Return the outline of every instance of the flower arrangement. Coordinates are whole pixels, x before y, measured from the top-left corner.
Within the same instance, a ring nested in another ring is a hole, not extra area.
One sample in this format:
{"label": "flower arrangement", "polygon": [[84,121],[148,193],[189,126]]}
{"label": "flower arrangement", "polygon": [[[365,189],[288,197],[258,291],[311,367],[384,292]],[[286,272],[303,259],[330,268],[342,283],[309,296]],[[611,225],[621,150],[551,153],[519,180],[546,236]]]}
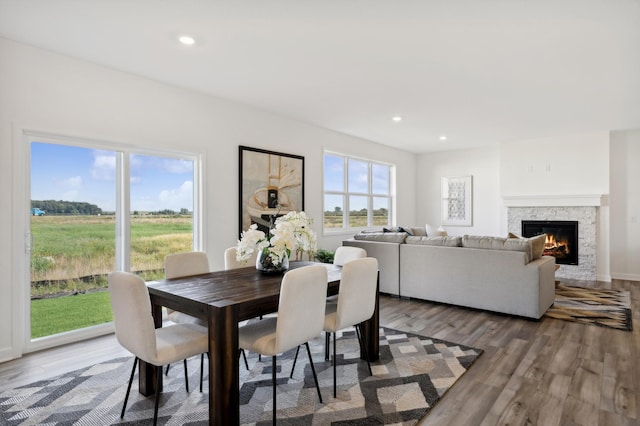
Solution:
{"label": "flower arrangement", "polygon": [[309,228],[313,220],[303,212],[297,212],[293,211],[270,222],[270,229],[268,235],[257,229],[257,224],[252,224],[249,229],[243,232],[237,244],[236,256],[237,260],[244,263],[250,258],[255,251],[261,251],[265,261],[276,267],[289,259],[292,253],[296,252],[296,258],[301,259],[303,253],[307,252],[311,260],[316,249],[316,234]]}

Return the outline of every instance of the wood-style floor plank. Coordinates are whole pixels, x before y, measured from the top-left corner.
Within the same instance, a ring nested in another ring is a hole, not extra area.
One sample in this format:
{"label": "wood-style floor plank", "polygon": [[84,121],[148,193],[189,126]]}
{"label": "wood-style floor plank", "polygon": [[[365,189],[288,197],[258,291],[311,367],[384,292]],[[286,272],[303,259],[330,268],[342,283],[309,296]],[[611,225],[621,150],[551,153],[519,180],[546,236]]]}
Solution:
{"label": "wood-style floor plank", "polygon": [[[471,368],[447,393],[419,424],[424,425],[563,425],[640,425],[640,282],[615,280],[611,283],[572,282],[572,284],[629,290],[631,297],[634,332],[628,332],[546,318],[537,321],[434,303],[382,296],[380,306],[380,324],[387,327],[450,341],[483,349],[484,353]],[[128,354],[111,335],[26,355],[22,358],[0,364],[0,391]]]}

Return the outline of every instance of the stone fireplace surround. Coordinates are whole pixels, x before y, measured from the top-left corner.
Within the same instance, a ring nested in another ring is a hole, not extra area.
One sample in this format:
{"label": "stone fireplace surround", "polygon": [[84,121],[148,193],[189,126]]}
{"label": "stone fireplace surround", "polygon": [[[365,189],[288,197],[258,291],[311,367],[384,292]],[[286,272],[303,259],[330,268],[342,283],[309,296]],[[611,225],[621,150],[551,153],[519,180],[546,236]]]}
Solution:
{"label": "stone fireplace surround", "polygon": [[531,196],[503,197],[503,201],[507,211],[508,231],[521,236],[521,220],[569,220],[578,221],[578,248],[579,252],[578,265],[561,265],[556,274],[556,278],[563,278],[590,281],[595,281],[597,275],[596,270],[598,237],[597,227],[601,195],[587,195],[583,196]]}

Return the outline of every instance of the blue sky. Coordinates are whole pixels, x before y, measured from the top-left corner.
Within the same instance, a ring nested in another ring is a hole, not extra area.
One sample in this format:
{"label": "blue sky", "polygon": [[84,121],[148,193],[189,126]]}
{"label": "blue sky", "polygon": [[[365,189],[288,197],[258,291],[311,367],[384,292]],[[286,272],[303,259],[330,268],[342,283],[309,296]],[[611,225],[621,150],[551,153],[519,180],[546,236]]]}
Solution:
{"label": "blue sky", "polygon": [[[99,150],[89,148],[34,142],[31,146],[31,200],[57,200],[87,202],[98,206],[104,211],[114,211],[116,196],[115,170],[116,162],[116,152]],[[193,161],[153,156],[131,155],[131,211],[154,211],[168,209],[176,211],[186,207],[190,212],[193,207]]]}
{"label": "blue sky", "polygon": [[[325,155],[324,160],[325,190],[334,191],[344,191],[344,158],[339,156]],[[348,165],[348,183],[350,192],[357,192],[368,193],[368,161],[362,161],[355,159],[349,158]],[[372,166],[373,192],[380,194],[388,194],[389,190],[389,167],[385,165],[381,165],[373,163]],[[334,206],[340,206],[342,209],[342,195],[325,195],[325,210],[333,211]],[[367,197],[350,197],[350,210],[359,210],[367,207]],[[382,207],[380,205],[375,205],[374,208]],[[388,208],[385,201],[383,207]]]}

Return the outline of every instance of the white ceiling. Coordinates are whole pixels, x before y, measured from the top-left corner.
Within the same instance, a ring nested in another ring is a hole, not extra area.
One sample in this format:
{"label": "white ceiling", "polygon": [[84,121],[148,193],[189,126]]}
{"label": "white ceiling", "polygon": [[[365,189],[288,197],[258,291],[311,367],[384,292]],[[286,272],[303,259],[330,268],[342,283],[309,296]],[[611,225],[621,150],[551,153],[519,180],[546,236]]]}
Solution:
{"label": "white ceiling", "polygon": [[[0,36],[152,79],[246,104],[330,129],[417,153],[480,146],[515,140],[612,130],[640,129],[640,0],[271,0],[0,0]],[[190,48],[180,45],[175,38],[181,34],[194,34],[198,43]],[[396,125],[390,117],[400,114],[405,119]],[[444,133],[449,138],[445,143],[438,139]]]}

